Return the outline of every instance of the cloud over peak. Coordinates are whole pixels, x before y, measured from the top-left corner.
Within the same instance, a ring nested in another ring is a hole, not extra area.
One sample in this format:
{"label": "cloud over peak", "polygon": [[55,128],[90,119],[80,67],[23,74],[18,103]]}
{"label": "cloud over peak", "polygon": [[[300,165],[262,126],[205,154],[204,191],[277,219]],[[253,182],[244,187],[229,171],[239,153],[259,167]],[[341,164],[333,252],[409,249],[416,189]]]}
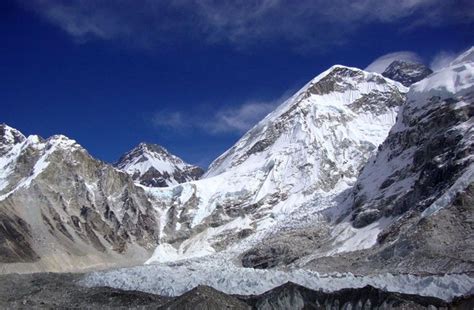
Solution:
{"label": "cloud over peak", "polygon": [[394,61],[397,60],[418,63],[423,63],[422,59],[414,52],[406,51],[399,51],[395,52],[389,53],[379,57],[366,67],[364,70],[379,73],[383,73],[388,66]]}

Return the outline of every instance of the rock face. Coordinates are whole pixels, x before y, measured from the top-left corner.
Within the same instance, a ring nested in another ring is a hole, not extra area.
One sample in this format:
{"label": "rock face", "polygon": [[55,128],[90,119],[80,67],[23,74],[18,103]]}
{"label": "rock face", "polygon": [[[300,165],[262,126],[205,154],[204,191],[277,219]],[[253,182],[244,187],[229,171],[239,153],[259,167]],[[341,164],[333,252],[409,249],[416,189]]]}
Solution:
{"label": "rock face", "polygon": [[403,61],[395,60],[397,61],[392,62],[382,74],[384,76],[391,79],[399,82],[408,87],[409,86],[423,79],[433,73],[431,69],[422,64]]}
{"label": "rock face", "polygon": [[[384,218],[394,219],[392,224],[385,228],[378,236],[378,242],[383,250],[374,257],[390,262],[400,261],[402,256],[405,263],[405,268],[412,268],[424,261],[424,267],[433,271],[450,271],[473,270],[474,266],[474,230],[472,224],[473,220],[474,160],[473,154],[474,146],[474,49],[471,49],[446,68],[433,74],[426,79],[412,86],[408,95],[407,103],[400,112],[397,122],[375,156],[364,167],[355,186],[352,221],[355,227],[362,227]],[[456,253],[456,257],[452,257],[451,253]]]}
{"label": "rock face", "polygon": [[[161,217],[163,225],[160,245],[151,261],[166,261],[204,255],[227,249],[231,246],[257,234],[261,235],[282,221],[295,220],[291,225],[309,222],[311,218],[304,213],[328,207],[322,204],[312,207],[315,201],[341,192],[351,186],[365,162],[383,141],[394,122],[399,108],[405,101],[405,87],[380,75],[353,68],[337,65],[320,74],[243,136],[236,144],[214,161],[202,179],[165,189],[147,189],[149,196],[163,211]],[[303,217],[297,220],[290,214]]]}
{"label": "rock face", "polygon": [[134,181],[146,186],[153,187],[165,187],[174,185],[199,179],[203,175],[204,171],[199,167],[185,163],[184,161],[176,156],[171,154],[164,148],[158,145],[154,144],[141,143],[129,152],[123,155],[115,165],[119,169],[131,175]]}
{"label": "rock face", "polygon": [[467,61],[461,64],[454,65],[435,73],[424,81],[413,85],[408,94],[408,102],[400,112],[397,122],[374,158],[369,161],[362,171],[355,187],[354,198],[354,226],[361,227],[371,223],[382,216],[397,216],[409,211],[424,212],[423,216],[429,216],[453,201],[456,192],[463,191],[468,187],[472,180],[474,140],[473,127],[474,117],[474,95],[473,62]]}
{"label": "rock face", "polygon": [[16,130],[3,130],[1,147],[4,153],[0,158],[0,268],[1,272],[55,271],[78,270],[85,268],[130,263],[144,261],[158,242],[159,225],[155,212],[142,189],[136,186],[128,175],[102,162],[95,160],[76,142],[64,136],[58,135],[45,140],[37,136],[30,136],[26,138]]}

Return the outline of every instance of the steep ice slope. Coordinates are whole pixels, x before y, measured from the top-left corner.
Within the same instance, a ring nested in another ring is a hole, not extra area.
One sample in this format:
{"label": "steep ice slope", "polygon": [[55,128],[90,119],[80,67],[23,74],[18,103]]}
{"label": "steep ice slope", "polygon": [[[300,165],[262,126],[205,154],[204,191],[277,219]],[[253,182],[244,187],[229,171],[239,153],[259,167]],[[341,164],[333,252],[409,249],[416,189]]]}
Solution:
{"label": "steep ice slope", "polygon": [[[294,170],[288,174],[293,175],[295,170],[301,170],[301,166],[308,160],[315,160],[310,163],[319,174],[314,175],[322,189],[331,188],[341,178],[353,178],[360,164],[358,158],[367,154],[367,149],[372,149],[383,141],[387,133],[387,128],[393,124],[397,109],[403,101],[406,90],[403,86],[388,80],[377,74],[342,66],[334,66],[315,78],[248,132],[230,149],[213,162],[205,176],[214,176],[229,170],[242,172],[253,171],[281,158],[291,158],[286,170]],[[330,173],[330,168],[321,165],[329,162],[343,164],[335,168],[344,176]]]}
{"label": "steep ice slope", "polygon": [[[64,136],[58,135],[45,140],[37,136],[24,137],[18,133],[18,138],[0,158],[1,183],[0,194],[0,272],[57,271],[76,270],[107,265],[137,263],[142,262],[150,255],[149,251],[156,246],[159,230],[155,212],[142,189],[136,186],[128,175],[102,162],[93,159],[80,145]],[[6,130],[0,141],[12,141],[10,130]],[[7,144],[2,143],[4,150]]]}
{"label": "steep ice slope", "polygon": [[164,148],[155,144],[140,143],[137,147],[123,155],[115,165],[119,169],[127,173],[132,176],[133,180],[143,185],[153,187],[163,187],[170,186],[198,179],[201,177],[204,172],[201,168],[186,163],[181,159],[176,156],[171,154]]}
{"label": "steep ice slope", "polygon": [[209,254],[222,250],[254,233],[261,234],[279,222],[292,218],[299,208],[304,208],[310,213],[327,208],[330,204],[317,204],[326,197],[337,195],[353,184],[360,168],[384,139],[394,122],[399,106],[404,102],[407,89],[397,82],[386,79],[381,75],[343,66],[334,66],[315,78],[242,137],[234,146],[212,163],[204,179],[187,183],[167,189],[145,189],[161,213],[161,243],[150,261],[165,261]]}

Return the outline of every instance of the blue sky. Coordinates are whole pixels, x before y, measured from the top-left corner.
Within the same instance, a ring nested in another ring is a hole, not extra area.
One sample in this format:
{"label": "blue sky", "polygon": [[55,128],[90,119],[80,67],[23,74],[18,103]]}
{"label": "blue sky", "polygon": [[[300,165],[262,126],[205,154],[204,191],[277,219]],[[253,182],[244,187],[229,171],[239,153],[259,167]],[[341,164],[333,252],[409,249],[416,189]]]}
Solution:
{"label": "blue sky", "polygon": [[440,66],[455,55],[473,44],[474,6],[473,1],[417,0],[383,1],[379,0],[333,1],[313,0],[289,1],[277,0],[247,1],[177,0],[173,1],[89,0],[68,1],[52,0],[3,0],[0,5],[0,68],[2,75],[0,86],[0,120],[27,134],[38,134],[44,137],[60,133],[75,139],[97,158],[113,163],[123,153],[142,141],[160,144],[189,162],[205,166],[229,147],[251,126],[314,76],[336,63],[364,68],[381,56],[391,53],[417,59],[435,67]]}

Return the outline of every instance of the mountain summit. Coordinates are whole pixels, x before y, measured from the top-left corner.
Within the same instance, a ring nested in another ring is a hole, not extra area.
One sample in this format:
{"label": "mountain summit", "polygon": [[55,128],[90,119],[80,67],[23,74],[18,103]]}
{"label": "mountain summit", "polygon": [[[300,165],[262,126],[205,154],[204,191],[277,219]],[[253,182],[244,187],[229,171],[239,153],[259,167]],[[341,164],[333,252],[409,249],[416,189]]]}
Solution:
{"label": "mountain summit", "polygon": [[391,63],[385,70],[382,74],[383,76],[399,82],[408,87],[409,86],[423,79],[434,72],[431,69],[424,65],[423,64],[404,61],[396,60]]}
{"label": "mountain summit", "polygon": [[146,186],[153,187],[165,187],[199,179],[205,171],[199,167],[185,163],[183,160],[169,152],[161,146],[156,144],[141,143],[136,147],[123,155],[115,165],[119,169],[131,175],[134,181]]}

